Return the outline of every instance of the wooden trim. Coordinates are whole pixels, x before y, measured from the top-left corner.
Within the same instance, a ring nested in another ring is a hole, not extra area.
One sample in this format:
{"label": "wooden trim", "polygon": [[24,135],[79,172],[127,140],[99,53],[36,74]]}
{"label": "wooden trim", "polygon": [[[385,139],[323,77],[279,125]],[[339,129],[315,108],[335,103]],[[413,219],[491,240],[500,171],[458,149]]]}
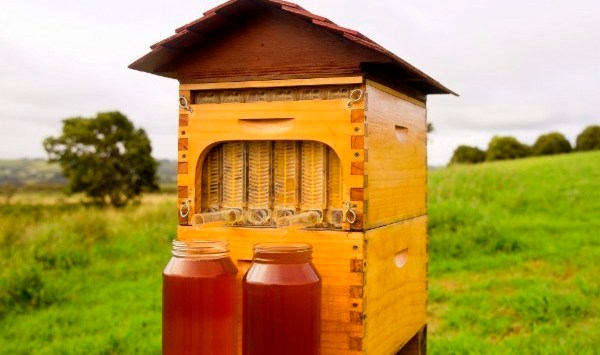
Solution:
{"label": "wooden trim", "polygon": [[179,114],[179,126],[182,127],[188,126],[189,120],[189,114]]}
{"label": "wooden trim", "polygon": [[352,298],[362,299],[364,291],[363,290],[363,286],[351,285],[349,291],[351,299]]}
{"label": "wooden trim", "polygon": [[303,79],[274,80],[254,81],[228,82],[207,83],[191,84],[181,84],[179,89],[184,91],[199,90],[224,89],[260,88],[275,87],[306,86],[321,85],[363,84],[363,76],[354,76],[352,77],[335,77],[325,78]]}
{"label": "wooden trim", "polygon": [[395,355],[427,355],[427,325],[425,325],[409,340],[407,344],[403,346],[403,348],[398,351]]}
{"label": "wooden trim", "polygon": [[350,337],[349,342],[349,348],[350,350],[361,351],[362,349],[362,338],[356,337]]}
{"label": "wooden trim", "polygon": [[188,187],[186,186],[178,186],[178,198],[184,198],[188,197]]}
{"label": "wooden trim", "polygon": [[362,273],[363,271],[363,260],[361,259],[351,259],[350,262],[350,272],[357,273]]}
{"label": "wooden trim", "polygon": [[363,109],[355,109],[351,110],[351,122],[354,123],[362,123],[364,122],[365,110]]}
{"label": "wooden trim", "polygon": [[188,162],[179,162],[178,165],[178,174],[188,174]]}
{"label": "wooden trim", "polygon": [[371,86],[384,92],[394,96],[421,107],[425,108],[427,104],[423,102],[407,95],[388,87],[384,85],[368,79],[366,79],[367,85]]}
{"label": "wooden trim", "polygon": [[364,199],[364,189],[362,188],[351,188],[350,193],[351,202],[352,201],[363,201]]}
{"label": "wooden trim", "polygon": [[[181,95],[179,96],[183,96],[187,99],[188,103],[190,103],[191,97],[191,91],[189,90],[184,89],[180,88],[179,94]],[[182,110],[184,109],[179,108]],[[185,114],[185,111],[184,112]]]}
{"label": "wooden trim", "polygon": [[364,175],[364,163],[362,162],[351,162],[351,175]]}
{"label": "wooden trim", "polygon": [[351,149],[364,149],[364,136],[351,136]]}
{"label": "wooden trim", "polygon": [[[342,354],[357,355],[362,353],[348,352],[350,337],[361,339],[364,335],[363,327],[365,322],[362,296],[365,274],[357,271],[364,261],[364,233],[318,230],[307,230],[300,228],[288,228],[284,235],[280,229],[272,228],[255,228],[231,227],[218,223],[208,223],[199,228],[178,226],[178,240],[194,240],[210,238],[212,240],[228,240],[230,249],[230,256],[234,264],[238,265],[237,288],[241,290],[242,277],[252,258],[252,246],[259,242],[290,242],[301,241],[313,245],[313,263],[319,271],[322,281],[321,350],[322,355]],[[241,320],[242,312],[242,297],[236,298],[237,314]],[[351,260],[355,260],[355,267],[351,269]],[[365,346],[357,340],[356,346]],[[190,187],[190,194],[194,193]]]}
{"label": "wooden trim", "polygon": [[360,312],[350,311],[350,317],[349,315],[350,321],[350,323],[353,324],[362,325],[363,323],[363,314]]}
{"label": "wooden trim", "polygon": [[179,138],[178,141],[178,149],[179,151],[183,151],[188,150],[188,138]]}

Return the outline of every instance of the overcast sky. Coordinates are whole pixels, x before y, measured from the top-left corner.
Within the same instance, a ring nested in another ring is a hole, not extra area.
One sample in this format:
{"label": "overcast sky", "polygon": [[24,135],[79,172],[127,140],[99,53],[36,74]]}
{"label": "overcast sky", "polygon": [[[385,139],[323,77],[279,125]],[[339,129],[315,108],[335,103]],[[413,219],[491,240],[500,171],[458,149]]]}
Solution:
{"label": "overcast sky", "polygon": [[[439,165],[447,163],[455,147],[461,144],[475,145],[485,149],[492,135],[512,135],[531,145],[539,134],[559,130],[572,142],[585,126],[600,123],[600,0],[444,0],[374,0],[369,2],[354,0],[298,0],[301,6],[338,24],[361,32],[460,94],[460,97],[431,95],[428,102],[428,114],[436,129],[429,143],[429,164]],[[176,159],[177,81],[127,69],[127,65],[148,52],[150,45],[173,34],[175,28],[202,16],[203,12],[225,0],[114,0],[92,1],[70,0],[1,0],[0,5],[0,159],[46,156],[40,143],[45,137],[60,134],[62,119],[74,116],[93,116],[99,111],[120,110],[150,134],[155,158]]]}

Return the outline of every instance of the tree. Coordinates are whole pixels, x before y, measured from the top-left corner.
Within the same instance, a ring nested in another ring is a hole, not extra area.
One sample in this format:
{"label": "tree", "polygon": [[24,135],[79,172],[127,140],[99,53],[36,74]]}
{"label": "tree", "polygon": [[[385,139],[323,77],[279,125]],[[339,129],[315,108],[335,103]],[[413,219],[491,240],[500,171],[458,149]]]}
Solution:
{"label": "tree", "polygon": [[64,174],[69,180],[68,193],[83,192],[97,204],[104,205],[108,202],[116,207],[122,206],[142,192],[157,189],[156,178],[157,162],[151,157],[151,144],[144,130],[135,128],[125,115],[118,112],[98,113],[95,118],[76,117],[63,120],[63,133],[58,137],[49,137],[44,140],[44,147],[48,154],[50,162],[58,162]]}
{"label": "tree", "polygon": [[0,191],[4,196],[4,203],[5,205],[9,205],[11,200],[18,191],[19,187],[15,184],[8,182],[10,183],[6,183],[0,184]]}
{"label": "tree", "polygon": [[434,129],[433,123],[427,123],[427,133],[430,133],[434,132],[435,128]]}
{"label": "tree", "polygon": [[461,145],[456,148],[451,159],[450,164],[474,164],[484,162],[486,157],[486,152],[476,147]]}
{"label": "tree", "polygon": [[576,142],[576,151],[583,151],[596,150],[600,149],[600,126],[595,125],[593,126],[589,126],[582,131],[577,137]]}
{"label": "tree", "polygon": [[526,157],[530,155],[531,148],[528,146],[519,142],[516,138],[509,136],[494,136],[490,142],[486,154],[486,160],[489,161],[501,160],[516,159]]}
{"label": "tree", "polygon": [[532,155],[551,155],[564,153],[568,153],[572,150],[570,142],[566,139],[564,135],[558,132],[553,132],[548,134],[542,135],[538,138],[532,148]]}

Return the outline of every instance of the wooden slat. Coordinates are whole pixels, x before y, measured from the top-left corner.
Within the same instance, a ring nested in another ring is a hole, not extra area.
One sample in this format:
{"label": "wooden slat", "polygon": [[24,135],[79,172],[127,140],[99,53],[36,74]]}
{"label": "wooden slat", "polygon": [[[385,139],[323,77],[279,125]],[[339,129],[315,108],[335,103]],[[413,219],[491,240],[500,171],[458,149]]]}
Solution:
{"label": "wooden slat", "polygon": [[188,162],[179,162],[178,165],[178,174],[188,174]]}
{"label": "wooden slat", "polygon": [[188,197],[188,187],[186,186],[178,186],[178,198],[182,198],[183,199]]}
{"label": "wooden slat", "polygon": [[363,339],[359,337],[351,337],[349,341],[351,351],[352,350],[363,350]]}
{"label": "wooden slat", "polygon": [[[242,228],[225,226],[217,222],[205,225],[201,228],[183,227],[178,228],[178,239],[201,239],[226,240],[230,242],[231,257],[240,269],[237,282],[241,283],[241,275],[248,267],[252,258],[252,248],[255,243],[262,242],[306,242],[313,245],[313,263],[321,275],[323,284],[322,295],[322,349],[350,350],[350,338],[361,338],[363,333],[362,322],[363,303],[360,298],[364,280],[364,276],[362,272],[363,248],[363,233],[332,231],[318,231],[298,229],[279,230],[275,228]],[[240,296],[237,302],[241,302]]]}
{"label": "wooden slat", "polygon": [[[242,140],[271,140],[275,138],[285,140],[316,140],[325,143],[336,152],[342,165],[342,201],[350,201],[350,187],[363,187],[364,176],[351,176],[350,162],[362,162],[364,151],[360,150],[361,154],[358,159],[353,157],[354,151],[350,150],[350,136],[354,135],[355,124],[349,122],[350,110],[347,106],[348,99],[310,101],[238,103],[193,105],[194,111],[190,116],[189,126],[179,129],[179,138],[188,138],[188,171],[200,177],[202,168],[199,163],[207,148],[216,142]],[[200,180],[189,178],[187,183],[194,187],[195,193],[200,191]],[[200,201],[196,199],[194,206],[200,207]],[[289,119],[281,121],[281,117]],[[185,185],[181,179],[180,184]]]}
{"label": "wooden slat", "polygon": [[307,86],[342,85],[359,84],[363,82],[363,78],[360,76],[354,76],[350,77],[334,77],[322,78],[300,79],[276,80],[247,81],[210,83],[188,84],[179,85],[182,90],[216,90],[235,89],[258,88],[269,88],[284,87]]}
{"label": "wooden slat", "polygon": [[355,136],[351,136],[351,149],[363,149],[364,147],[364,136],[360,136],[354,135]]}
{"label": "wooden slat", "polygon": [[351,202],[352,201],[363,201],[365,198],[365,190],[362,188],[351,188],[350,193]]}
{"label": "wooden slat", "polygon": [[365,138],[365,147],[368,152],[365,167],[368,171],[368,185],[365,199],[369,200],[369,210],[364,224],[367,229],[375,228],[416,216],[426,214],[426,196],[427,178],[426,155],[426,110],[422,107],[390,94],[376,87],[367,85],[369,108],[367,112],[369,133]]}
{"label": "wooden slat", "polygon": [[351,113],[351,122],[354,123],[362,123],[364,122],[365,110],[363,109],[353,109]]}
{"label": "wooden slat", "polygon": [[361,351],[356,351],[345,349],[340,349],[337,347],[332,349],[324,348],[321,349],[321,355],[360,355],[364,353]]}
{"label": "wooden slat", "polygon": [[352,162],[351,165],[351,175],[363,175],[365,171],[363,162]]}
{"label": "wooden slat", "polygon": [[183,151],[188,149],[188,138],[179,138],[178,141],[178,149],[179,151]]}
{"label": "wooden slat", "polygon": [[376,82],[372,80],[367,79],[366,82],[367,85],[378,89],[389,94],[418,106],[425,108],[426,107],[426,103],[422,101],[400,92],[382,84]]}
{"label": "wooden slat", "polygon": [[[366,354],[392,354],[410,339],[426,322],[427,285],[426,216],[416,218],[367,231],[365,236],[368,241],[368,247],[365,260],[367,264],[365,274],[364,312],[366,316],[365,325],[364,350]],[[396,265],[394,258],[397,253],[407,249],[407,256],[405,264],[399,269]]]}
{"label": "wooden slat", "polygon": [[407,344],[400,349],[395,355],[426,355],[427,351],[427,326],[424,326],[411,338]]}
{"label": "wooden slat", "polygon": [[188,125],[189,119],[189,115],[187,114],[179,114],[179,126],[181,127],[185,127]]}

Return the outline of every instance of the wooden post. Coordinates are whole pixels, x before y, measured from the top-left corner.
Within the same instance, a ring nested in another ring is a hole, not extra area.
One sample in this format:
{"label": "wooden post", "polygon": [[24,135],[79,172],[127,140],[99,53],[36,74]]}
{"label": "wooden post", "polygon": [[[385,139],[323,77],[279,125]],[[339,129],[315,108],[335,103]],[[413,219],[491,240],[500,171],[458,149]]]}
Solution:
{"label": "wooden post", "polygon": [[394,355],[426,355],[427,351],[427,327],[426,325],[418,331],[401,350]]}

